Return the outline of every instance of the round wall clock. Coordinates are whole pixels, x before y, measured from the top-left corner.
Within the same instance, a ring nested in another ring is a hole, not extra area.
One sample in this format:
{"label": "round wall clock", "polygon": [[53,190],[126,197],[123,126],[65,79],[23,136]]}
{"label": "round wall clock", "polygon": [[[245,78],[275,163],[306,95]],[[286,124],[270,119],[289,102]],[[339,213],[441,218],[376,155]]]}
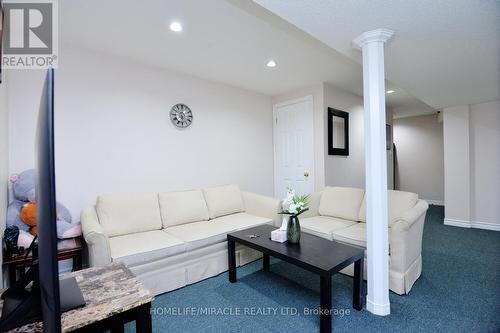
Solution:
{"label": "round wall clock", "polygon": [[170,118],[173,124],[178,127],[183,128],[185,128],[191,125],[193,119],[193,115],[191,110],[187,105],[180,103],[173,106],[170,112]]}

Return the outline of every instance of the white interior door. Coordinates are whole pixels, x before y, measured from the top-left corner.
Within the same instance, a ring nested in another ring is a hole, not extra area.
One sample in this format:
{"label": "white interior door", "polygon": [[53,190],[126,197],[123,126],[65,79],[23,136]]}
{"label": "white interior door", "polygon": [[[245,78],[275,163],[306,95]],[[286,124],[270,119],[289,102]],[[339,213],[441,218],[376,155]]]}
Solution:
{"label": "white interior door", "polygon": [[274,174],[275,196],[282,198],[286,195],[286,190],[289,186],[296,190],[296,194],[306,194],[314,191],[314,139],[313,102],[312,95],[302,98],[274,105],[273,109],[274,119]]}

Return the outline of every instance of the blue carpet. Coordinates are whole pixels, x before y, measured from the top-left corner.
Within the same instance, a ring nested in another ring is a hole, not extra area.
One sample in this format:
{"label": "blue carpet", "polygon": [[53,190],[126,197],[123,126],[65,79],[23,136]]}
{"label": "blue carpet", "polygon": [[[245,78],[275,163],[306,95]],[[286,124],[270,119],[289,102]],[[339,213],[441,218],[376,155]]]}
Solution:
{"label": "blue carpet", "polygon": [[[443,207],[430,206],[425,223],[423,246],[423,273],[407,296],[390,293],[391,315],[384,317],[375,316],[365,310],[357,311],[351,308],[352,277],[337,274],[333,279],[333,306],[336,312],[333,318],[333,328],[338,332],[500,332],[500,232],[452,227],[443,225]],[[278,260],[272,261],[271,272],[261,272],[262,260],[238,268],[238,283],[230,284],[226,273],[157,297],[153,304],[153,332],[319,332],[319,316],[306,313],[318,308],[319,300],[319,276]],[[210,315],[199,311],[214,311]]]}

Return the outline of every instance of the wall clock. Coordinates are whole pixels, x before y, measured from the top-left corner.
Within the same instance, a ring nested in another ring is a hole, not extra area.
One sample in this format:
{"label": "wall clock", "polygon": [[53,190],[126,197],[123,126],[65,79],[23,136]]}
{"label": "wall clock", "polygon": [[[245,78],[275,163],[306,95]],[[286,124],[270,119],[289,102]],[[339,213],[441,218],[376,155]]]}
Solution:
{"label": "wall clock", "polygon": [[182,103],[181,103],[174,105],[171,109],[170,114],[170,118],[173,124],[178,127],[181,128],[185,128],[191,125],[193,119],[193,115],[191,109],[186,105]]}

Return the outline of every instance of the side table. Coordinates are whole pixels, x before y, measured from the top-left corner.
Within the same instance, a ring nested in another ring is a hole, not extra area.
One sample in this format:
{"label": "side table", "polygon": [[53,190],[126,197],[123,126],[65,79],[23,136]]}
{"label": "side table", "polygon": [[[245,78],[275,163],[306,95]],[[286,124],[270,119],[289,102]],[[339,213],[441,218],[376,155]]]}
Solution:
{"label": "side table", "polygon": [[[69,259],[73,259],[73,271],[82,270],[82,260],[83,246],[84,242],[82,237],[78,237],[76,238],[66,239],[58,242],[58,260],[60,261]],[[3,264],[8,267],[9,280],[11,284],[17,280],[17,272],[25,269],[31,265],[33,260],[31,253],[26,259],[24,253],[9,258],[5,257]]]}
{"label": "side table", "polygon": [[[86,305],[63,313],[61,315],[62,332],[86,333],[115,332],[124,332],[124,325],[135,320],[137,333],[152,333],[151,303],[154,299],[153,294],[147,289],[142,284],[135,276],[123,263],[115,262],[102,267],[94,267],[65,274],[61,278],[69,276],[75,277],[83,295]],[[12,333],[43,333],[43,322],[36,322],[8,331]],[[0,298],[0,313],[3,302]]]}

